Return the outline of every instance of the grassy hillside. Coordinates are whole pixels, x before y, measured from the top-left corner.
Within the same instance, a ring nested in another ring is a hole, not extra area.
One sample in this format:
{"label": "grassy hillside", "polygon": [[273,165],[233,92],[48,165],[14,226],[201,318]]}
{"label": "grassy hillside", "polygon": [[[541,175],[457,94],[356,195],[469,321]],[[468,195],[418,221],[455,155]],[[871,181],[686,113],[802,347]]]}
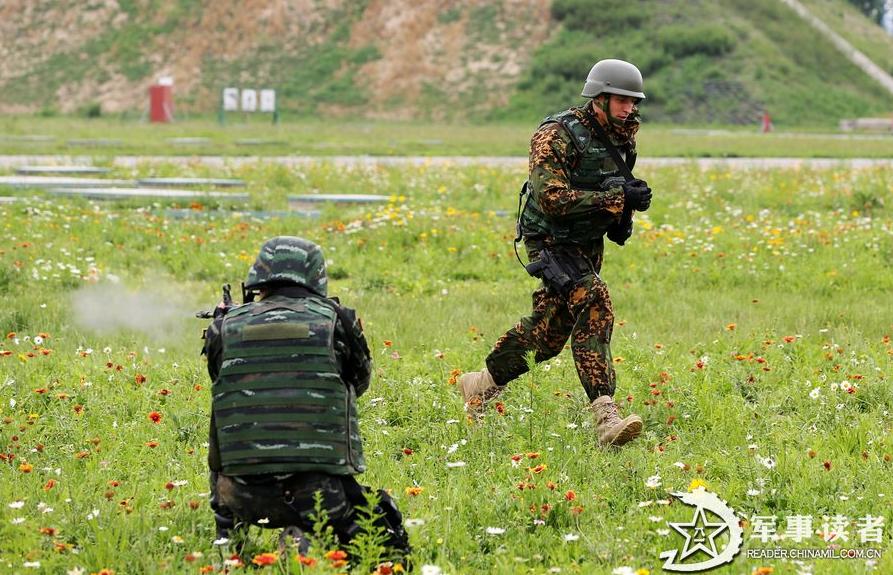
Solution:
{"label": "grassy hillside", "polygon": [[[553,15],[561,27],[551,40],[540,47],[508,110],[499,111],[498,116],[511,116],[521,113],[542,114],[571,104],[594,60],[615,56],[635,62],[645,74],[648,100],[642,112],[647,120],[690,123],[755,123],[764,109],[769,111],[777,125],[834,124],[839,118],[893,112],[890,95],[847,60],[793,12],[776,0],[755,0],[745,3],[734,0],[696,0],[680,3],[615,0],[556,0],[552,6]],[[823,6],[846,11],[849,19],[881,30],[843,2],[824,1]],[[868,53],[893,58],[880,44]]]}
{"label": "grassy hillside", "polygon": [[[891,97],[778,0],[693,0],[689,2],[650,2],[643,0],[450,0],[403,0],[243,2],[236,0],[123,0],[106,3],[10,0],[0,4],[0,113],[21,113],[144,116],[147,106],[146,88],[160,75],[174,76],[177,115],[215,112],[223,86],[277,88],[282,110],[304,116],[447,121],[515,120],[528,122],[575,102],[589,67],[599,58],[618,57],[633,61],[644,71],[649,99],[643,111],[647,121],[694,124],[753,124],[765,109],[779,126],[831,126],[844,117],[885,114],[893,111]],[[807,0],[808,7],[885,69],[893,70],[893,39],[844,0]]]}
{"label": "grassy hillside", "polygon": [[[893,38],[871,20],[865,17],[861,11],[850,3],[833,0],[800,0],[807,8],[820,18],[833,30],[870,58],[884,70],[893,75]],[[893,112],[893,106],[886,111]]]}

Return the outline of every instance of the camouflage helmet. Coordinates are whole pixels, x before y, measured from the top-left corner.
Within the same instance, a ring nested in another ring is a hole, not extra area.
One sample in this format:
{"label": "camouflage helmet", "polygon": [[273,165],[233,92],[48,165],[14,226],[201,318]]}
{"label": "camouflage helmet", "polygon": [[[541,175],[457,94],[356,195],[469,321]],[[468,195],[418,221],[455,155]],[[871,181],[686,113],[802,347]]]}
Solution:
{"label": "camouflage helmet", "polygon": [[311,241],[293,236],[278,236],[265,242],[249,272],[244,287],[248,289],[255,288],[272,283],[290,283],[302,286],[324,297],[327,295],[327,281],[325,259],[320,247]]}
{"label": "camouflage helmet", "polygon": [[645,98],[643,91],[643,79],[641,73],[637,67],[626,61],[614,59],[605,59],[598,62],[592,67],[588,75],[581,96],[589,98],[594,98],[600,94],[605,93],[629,96],[641,99]]}

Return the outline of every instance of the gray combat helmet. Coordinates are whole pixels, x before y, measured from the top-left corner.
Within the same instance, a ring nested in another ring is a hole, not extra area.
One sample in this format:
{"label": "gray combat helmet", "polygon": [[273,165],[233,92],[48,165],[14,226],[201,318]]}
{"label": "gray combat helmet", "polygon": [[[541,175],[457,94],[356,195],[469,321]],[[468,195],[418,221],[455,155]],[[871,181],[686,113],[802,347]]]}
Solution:
{"label": "gray combat helmet", "polygon": [[327,297],[327,279],[325,261],[321,248],[309,240],[292,236],[278,236],[267,241],[261,248],[256,260],[249,271],[244,287],[250,289],[273,283],[289,283],[305,287],[323,297]]}
{"label": "gray combat helmet", "polygon": [[637,67],[626,61],[614,59],[605,59],[598,62],[592,67],[588,75],[581,96],[589,98],[594,98],[600,94],[605,93],[629,96],[641,99],[645,98],[643,91],[643,79],[641,73]]}

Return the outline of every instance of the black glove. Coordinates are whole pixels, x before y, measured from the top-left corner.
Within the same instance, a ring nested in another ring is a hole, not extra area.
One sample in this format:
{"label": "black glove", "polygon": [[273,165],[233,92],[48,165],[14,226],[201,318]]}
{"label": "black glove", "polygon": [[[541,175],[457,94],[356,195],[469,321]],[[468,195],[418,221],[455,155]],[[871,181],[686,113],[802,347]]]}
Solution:
{"label": "black glove", "polygon": [[630,208],[637,211],[646,211],[650,206],[652,194],[651,190],[645,181],[638,179],[633,179],[623,184],[622,187],[624,192],[625,204]]}

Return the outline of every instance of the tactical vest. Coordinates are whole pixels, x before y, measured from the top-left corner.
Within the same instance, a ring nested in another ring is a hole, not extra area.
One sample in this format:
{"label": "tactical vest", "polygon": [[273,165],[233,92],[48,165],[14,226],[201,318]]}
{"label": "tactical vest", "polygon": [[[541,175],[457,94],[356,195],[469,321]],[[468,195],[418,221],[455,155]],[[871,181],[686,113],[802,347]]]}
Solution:
{"label": "tactical vest", "polygon": [[222,324],[223,359],[221,369],[212,389],[212,402],[223,472],[228,475],[248,475],[305,471],[319,471],[339,475],[356,474],[365,470],[353,388],[342,381],[334,350],[336,312],[329,301],[319,298],[295,298],[275,295],[259,302],[253,302],[230,310]]}
{"label": "tactical vest", "polygon": [[[569,169],[569,182],[572,189],[592,191],[605,189],[617,185],[620,180],[605,182],[611,178],[622,178],[622,174],[613,160],[608,150],[575,115],[573,110],[567,110],[553,116],[549,116],[540,124],[539,128],[552,123],[557,123],[565,130],[572,140],[576,155],[565,159]],[[615,220],[615,216],[597,211],[587,214],[557,218],[552,218],[543,213],[536,200],[535,196],[530,192],[528,183],[528,194],[520,223],[523,236],[528,239],[535,239],[549,237],[559,243],[590,244],[602,237]]]}

